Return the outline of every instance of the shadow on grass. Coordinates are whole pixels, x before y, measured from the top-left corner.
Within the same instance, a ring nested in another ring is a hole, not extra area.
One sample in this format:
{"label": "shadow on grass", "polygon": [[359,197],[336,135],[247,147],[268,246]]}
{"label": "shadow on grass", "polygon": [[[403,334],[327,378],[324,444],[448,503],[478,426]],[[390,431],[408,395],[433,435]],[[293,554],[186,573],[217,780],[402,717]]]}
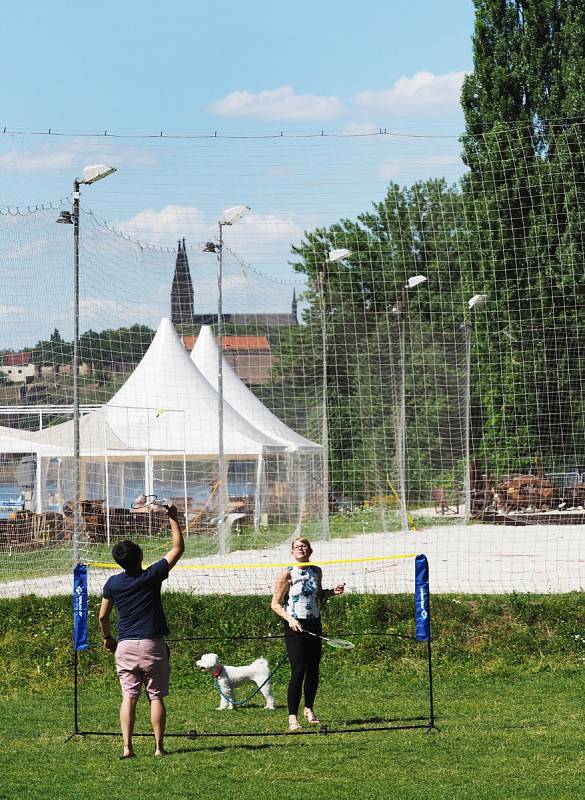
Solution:
{"label": "shadow on grass", "polygon": [[167,751],[167,756],[193,753],[198,753],[202,751],[223,752],[236,750],[243,751],[253,751],[253,752],[270,749],[273,745],[269,744],[245,744],[247,743],[235,744],[232,743],[224,745],[214,745],[202,747],[183,747]]}
{"label": "shadow on grass", "polygon": [[420,715],[422,716],[408,717],[391,717],[393,718],[386,717],[374,716],[366,718],[350,719],[344,721],[344,725],[361,725],[389,723],[405,723],[423,721],[428,721],[428,715]]}

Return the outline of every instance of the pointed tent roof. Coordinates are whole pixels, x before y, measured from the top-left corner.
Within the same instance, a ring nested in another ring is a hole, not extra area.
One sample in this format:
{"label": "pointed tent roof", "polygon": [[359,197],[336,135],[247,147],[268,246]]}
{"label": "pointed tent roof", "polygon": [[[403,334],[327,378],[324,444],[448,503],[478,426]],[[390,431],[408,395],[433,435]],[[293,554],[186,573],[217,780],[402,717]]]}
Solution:
{"label": "pointed tent roof", "polygon": [[0,426],[0,453],[33,453],[43,456],[58,456],[62,454],[61,451],[55,453],[55,448],[42,444],[35,440],[35,432],[3,426]]}
{"label": "pointed tent roof", "polygon": [[[287,426],[266,407],[261,402],[240,379],[226,359],[223,356],[223,386],[224,400],[242,416],[248,420],[261,432],[286,445],[289,450],[307,450],[316,451],[321,449],[321,445],[313,442],[300,435]],[[210,326],[202,326],[195,345],[191,353],[191,359],[217,392],[218,350]]]}
{"label": "pointed tent roof", "polygon": [[[108,453],[117,454],[156,452],[201,457],[215,456],[218,451],[218,405],[217,393],[190,360],[170,321],[164,317],[148,350],[132,374],[111,400],[98,410],[80,418],[80,449],[82,456]],[[224,450],[227,456],[243,456],[256,455],[266,451],[279,452],[285,449],[282,443],[259,431],[225,402],[224,407]],[[36,441],[66,442],[72,444],[73,420],[48,429],[35,437]]]}
{"label": "pointed tent roof", "polygon": [[[80,453],[82,457],[102,457],[107,452],[123,454],[131,451],[129,445],[117,435],[109,424],[108,417],[104,406],[102,408],[80,417]],[[34,434],[34,441],[39,443],[46,448],[53,448],[53,455],[65,455],[72,456],[74,451],[74,420],[69,421],[46,428]]]}

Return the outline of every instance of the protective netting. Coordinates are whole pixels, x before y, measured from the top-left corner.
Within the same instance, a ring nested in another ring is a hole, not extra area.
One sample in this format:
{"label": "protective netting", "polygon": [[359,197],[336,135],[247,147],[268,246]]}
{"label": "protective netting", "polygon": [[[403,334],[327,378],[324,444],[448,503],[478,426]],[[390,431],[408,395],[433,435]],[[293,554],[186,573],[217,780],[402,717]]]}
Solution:
{"label": "protective netting", "polygon": [[[0,142],[12,155],[1,163],[13,178],[11,204],[0,214],[2,379],[0,408],[2,465],[0,593],[67,591],[74,535],[79,535],[80,557],[91,564],[95,592],[110,568],[109,547],[120,535],[139,537],[149,561],[164,554],[169,539],[163,513],[132,515],[130,503],[142,491],[176,502],[187,534],[187,555],[173,574],[172,587],[197,592],[267,593],[295,535],[320,540],[315,555],[351,589],[368,592],[410,591],[410,554],[425,551],[433,565],[433,589],[449,591],[563,591],[581,588],[581,526],[585,519],[585,482],[583,368],[583,126],[551,123],[545,133],[511,125],[463,141],[467,171],[459,160],[457,139],[379,135],[296,139],[60,140],[79,163],[114,162],[120,171],[96,187],[82,186],[79,222],[79,298],[75,305],[75,224],[54,224],[70,201],[31,206],[72,176],[50,167],[58,146],[14,137]],[[81,529],[71,529],[76,479],[72,417],[75,391],[80,404]],[[35,148],[47,162],[34,189],[22,176]],[[79,310],[79,374],[75,390],[72,367],[75,309]],[[253,211],[230,224],[223,211],[235,201],[249,202]],[[219,364],[217,333],[222,335],[223,363]]]}

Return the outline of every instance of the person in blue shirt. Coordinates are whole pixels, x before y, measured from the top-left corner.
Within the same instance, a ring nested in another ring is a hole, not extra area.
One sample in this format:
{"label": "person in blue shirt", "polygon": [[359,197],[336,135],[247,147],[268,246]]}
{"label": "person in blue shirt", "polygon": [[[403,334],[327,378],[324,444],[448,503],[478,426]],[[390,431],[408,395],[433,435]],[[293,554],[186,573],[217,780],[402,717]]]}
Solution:
{"label": "person in blue shirt", "polygon": [[[119,677],[123,696],[120,711],[120,720],[123,738],[123,759],[135,756],[132,741],[137,705],[143,684],[150,704],[150,719],[155,741],[155,756],[165,755],[164,740],[166,713],[164,698],[168,693],[170,669],[168,648],[165,639],[168,629],[161,598],[161,585],[184,552],[184,541],[176,507],[172,505],[167,508],[171,529],[171,548],[163,558],[146,569],[142,567],[143,553],[139,545],[129,540],[120,541],[113,547],[112,556],[124,571],[109,578],[103,587],[99,618],[105,648],[115,655],[117,673]],[[111,631],[111,612],[115,606],[118,613],[118,637],[114,638]]]}

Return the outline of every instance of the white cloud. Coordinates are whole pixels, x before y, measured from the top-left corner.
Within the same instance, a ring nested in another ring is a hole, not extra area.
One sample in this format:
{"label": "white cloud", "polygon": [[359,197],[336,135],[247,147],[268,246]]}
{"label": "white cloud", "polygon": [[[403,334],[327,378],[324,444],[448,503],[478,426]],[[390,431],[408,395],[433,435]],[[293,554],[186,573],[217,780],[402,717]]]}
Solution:
{"label": "white cloud", "polygon": [[26,312],[26,309],[22,306],[13,305],[5,304],[0,304],[0,317],[8,317],[16,315],[20,315]]}
{"label": "white cloud", "polygon": [[202,240],[211,235],[213,224],[205,218],[201,211],[197,207],[171,204],[158,211],[151,209],[145,209],[130,219],[116,224],[116,229],[130,237],[146,243],[150,243],[172,247],[176,246],[177,239],[187,236]]}
{"label": "white cloud", "polygon": [[400,77],[391,88],[379,91],[366,90],[359,93],[354,97],[354,102],[358,107],[375,112],[392,112],[398,114],[418,114],[441,111],[458,106],[460,99],[461,86],[465,75],[463,71],[437,75],[427,71],[416,72],[412,77]]}
{"label": "white cloud", "polygon": [[246,90],[235,91],[212,103],[207,109],[213,113],[224,116],[239,117],[251,117],[267,120],[313,121],[320,120],[327,120],[337,117],[343,113],[344,108],[342,103],[336,96],[298,95],[291,86],[282,86],[272,90],[267,90],[254,94]]}
{"label": "white cloud", "polygon": [[[305,227],[300,225],[298,220],[289,215],[285,216],[274,214],[260,214],[250,213],[237,224],[245,226],[246,236],[250,235],[262,237],[269,237],[271,241],[278,240],[292,241],[302,236]],[[236,226],[234,226],[234,234],[237,234]]]}
{"label": "white cloud", "polygon": [[83,297],[80,301],[80,312],[84,321],[84,327],[100,326],[104,328],[109,327],[117,327],[121,324],[132,324],[137,320],[156,320],[167,313],[169,298],[169,289],[167,285],[155,287],[150,285],[143,290],[143,296],[137,299],[118,299],[114,301],[107,298],[91,297]]}
{"label": "white cloud", "polygon": [[0,156],[0,169],[16,172],[30,172],[49,171],[55,169],[73,169],[75,154],[72,149],[56,150],[46,147],[36,149],[23,151],[12,150]]}
{"label": "white cloud", "polygon": [[75,176],[76,170],[80,175],[83,165],[98,163],[112,163],[118,167],[126,165],[152,166],[157,163],[154,155],[139,148],[121,146],[116,142],[111,144],[106,138],[95,140],[72,139],[65,148],[58,148],[46,144],[27,149],[12,149],[0,155],[0,170],[15,172],[49,172],[53,170],[71,170],[71,181]]}
{"label": "white cloud", "polygon": [[290,245],[299,243],[306,228],[310,227],[307,220],[302,221],[293,215],[280,215],[275,213],[261,214],[250,213],[234,226],[229,229],[229,233],[225,232],[224,239],[226,247],[249,264],[269,272],[274,269],[276,265],[285,265],[290,258]]}
{"label": "white cloud", "polygon": [[[220,212],[216,219],[207,216],[198,208],[191,206],[169,205],[159,211],[152,209],[145,209],[129,220],[116,224],[116,229],[129,236],[142,242],[174,247],[178,238],[186,237],[203,242],[209,239],[215,239],[217,235],[217,222]],[[275,213],[259,214],[252,212],[230,227],[226,239],[231,247],[241,247],[249,251],[253,248],[253,243],[263,243],[268,247],[272,244],[300,240],[306,226],[291,215],[280,215]]]}

